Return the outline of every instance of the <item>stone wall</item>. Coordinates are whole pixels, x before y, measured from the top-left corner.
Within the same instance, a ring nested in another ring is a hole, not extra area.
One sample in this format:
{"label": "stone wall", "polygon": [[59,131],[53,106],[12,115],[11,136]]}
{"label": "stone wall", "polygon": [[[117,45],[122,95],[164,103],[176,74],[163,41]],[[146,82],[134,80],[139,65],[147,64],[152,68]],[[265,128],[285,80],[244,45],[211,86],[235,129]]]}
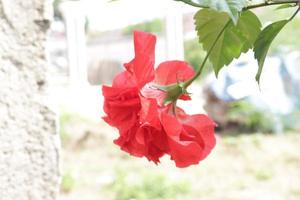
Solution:
{"label": "stone wall", "polygon": [[43,0],[0,0],[0,200],[55,200],[58,192],[59,174],[58,165],[59,161],[58,146],[58,135],[56,129],[56,115],[44,104],[43,94],[46,82],[45,78],[47,65],[45,53],[45,46],[46,36],[52,14],[51,1]]}

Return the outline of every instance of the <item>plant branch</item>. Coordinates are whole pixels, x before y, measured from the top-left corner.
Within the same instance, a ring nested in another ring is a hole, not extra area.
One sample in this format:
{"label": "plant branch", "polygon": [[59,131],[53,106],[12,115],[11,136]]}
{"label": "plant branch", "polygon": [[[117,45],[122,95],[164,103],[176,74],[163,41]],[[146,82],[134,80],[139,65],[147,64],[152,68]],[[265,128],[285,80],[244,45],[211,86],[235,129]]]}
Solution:
{"label": "plant branch", "polygon": [[201,65],[200,66],[199,70],[197,72],[194,76],[195,77],[193,77],[184,83],[183,88],[185,89],[195,80],[200,76],[208,59],[210,55],[217,43],[220,38],[224,32],[231,22],[231,20],[228,20],[228,21],[220,32],[216,38],[214,42],[207,53]]}
{"label": "plant branch", "polygon": [[[263,3],[253,5],[249,5],[249,6],[243,8],[243,10],[248,10],[263,7],[276,5],[287,4],[299,4],[300,0],[283,0],[279,1],[267,1]],[[189,5],[194,6],[192,7],[205,8],[209,8],[209,6],[202,5],[194,2],[191,0],[174,0],[176,1],[180,1]]]}
{"label": "plant branch", "polygon": [[263,7],[276,5],[287,4],[293,4],[291,3],[298,4],[300,1],[298,0],[282,0],[284,1],[279,1],[269,2],[267,1],[264,3],[257,4],[248,6],[243,9],[243,10],[247,10],[252,9]]}

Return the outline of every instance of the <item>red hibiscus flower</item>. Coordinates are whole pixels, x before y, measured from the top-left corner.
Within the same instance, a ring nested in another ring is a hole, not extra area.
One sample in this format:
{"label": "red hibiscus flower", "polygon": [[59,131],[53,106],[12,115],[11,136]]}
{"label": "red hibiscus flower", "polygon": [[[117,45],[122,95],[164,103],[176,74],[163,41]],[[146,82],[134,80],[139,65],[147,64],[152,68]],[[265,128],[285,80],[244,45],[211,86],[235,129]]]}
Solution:
{"label": "red hibiscus flower", "polygon": [[193,164],[196,164],[207,156],[215,145],[214,128],[216,124],[205,115],[188,115],[181,109],[175,106],[177,99],[188,100],[190,99],[182,84],[193,77],[195,73],[191,67],[185,62],[181,61],[169,61],[162,63],[154,71],[154,64],[155,60],[154,56],[156,37],[148,33],[140,32],[135,31],[134,36],[135,56],[132,61],[124,65],[126,70],[122,72],[114,78],[112,86],[103,86],[102,90],[104,97],[104,110],[107,116],[103,118],[107,123],[114,127],[118,128],[120,134],[119,138],[114,141],[123,150],[134,156],[144,157],[158,164],[160,158],[165,154],[169,154],[175,162],[177,167],[186,167]]}

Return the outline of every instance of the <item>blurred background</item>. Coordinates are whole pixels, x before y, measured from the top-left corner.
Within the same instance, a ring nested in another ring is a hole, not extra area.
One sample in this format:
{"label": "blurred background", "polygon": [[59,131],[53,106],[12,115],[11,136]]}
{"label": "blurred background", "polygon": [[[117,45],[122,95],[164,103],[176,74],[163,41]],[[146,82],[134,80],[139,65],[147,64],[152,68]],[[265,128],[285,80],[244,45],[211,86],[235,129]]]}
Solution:
{"label": "blurred background", "polygon": [[[248,52],[229,66],[222,69],[217,80],[208,64],[199,81],[190,88],[193,101],[180,104],[189,113],[206,113],[218,123],[217,134],[217,145],[209,157],[198,165],[178,170],[166,155],[158,166],[143,159],[130,157],[111,142],[118,137],[117,131],[104,123],[101,119],[104,114],[102,107],[101,84],[110,84],[114,76],[122,70],[122,63],[130,61],[133,57],[132,30],[141,30],[154,33],[158,38],[156,49],[156,65],[165,60],[187,60],[196,70],[206,54],[198,43],[194,29],[193,16],[198,9],[170,0],[121,0],[117,1],[97,0],[66,1],[54,0],[55,20],[52,24],[48,37],[47,49],[50,62],[48,82],[49,89],[47,94],[49,103],[59,113],[60,133],[62,141],[62,176],[60,200],[93,200],[97,199],[118,200],[166,200],[181,199],[194,200],[198,199],[215,200],[300,200],[300,60],[300,18],[296,17],[280,34],[275,41],[266,62],[259,87],[255,81],[257,65],[252,52]],[[286,18],[292,13],[291,9],[277,10],[273,8],[255,10],[264,25],[276,20]]]}

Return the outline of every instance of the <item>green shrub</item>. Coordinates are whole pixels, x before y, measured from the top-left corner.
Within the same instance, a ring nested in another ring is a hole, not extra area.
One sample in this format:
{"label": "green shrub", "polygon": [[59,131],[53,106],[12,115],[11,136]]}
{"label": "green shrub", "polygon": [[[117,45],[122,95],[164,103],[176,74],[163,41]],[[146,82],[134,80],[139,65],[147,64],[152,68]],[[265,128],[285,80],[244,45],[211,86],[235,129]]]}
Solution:
{"label": "green shrub", "polygon": [[228,114],[227,113],[228,120],[232,122],[236,122],[239,126],[239,131],[248,132],[257,132],[270,133],[275,131],[275,125],[274,116],[269,112],[265,110],[262,110],[256,107],[250,103],[245,101],[238,101],[230,104]]}
{"label": "green shrub", "polygon": [[123,30],[123,34],[126,35],[131,35],[134,30],[138,30],[148,32],[159,34],[162,34],[164,30],[164,21],[160,19],[154,19],[154,20],[141,23],[135,24],[136,25],[131,25],[127,27]]}
{"label": "green shrub", "polygon": [[189,184],[185,181],[174,181],[176,182],[170,180],[165,176],[161,174],[149,173],[126,173],[123,171],[118,171],[116,174],[116,178],[114,182],[108,189],[114,192],[116,200],[128,200],[132,199],[139,200],[166,200],[173,199],[180,195],[186,194],[189,190]]}
{"label": "green shrub", "polygon": [[61,191],[65,193],[68,193],[72,191],[75,185],[75,180],[73,176],[69,173],[65,174],[64,174],[62,178],[61,186],[59,187],[61,187]]}
{"label": "green shrub", "polygon": [[65,145],[70,139],[70,132],[69,134],[66,130],[66,125],[70,123],[72,119],[73,115],[67,112],[62,112],[60,116],[59,117],[59,131],[62,144]]}
{"label": "green shrub", "polygon": [[299,130],[300,128],[300,110],[299,108],[295,110],[291,113],[290,114],[281,116],[281,120],[283,124],[285,130],[292,131]]}
{"label": "green shrub", "polygon": [[273,174],[270,170],[266,169],[262,169],[257,171],[256,170],[255,177],[256,179],[260,181],[266,181],[272,179],[273,175]]}

